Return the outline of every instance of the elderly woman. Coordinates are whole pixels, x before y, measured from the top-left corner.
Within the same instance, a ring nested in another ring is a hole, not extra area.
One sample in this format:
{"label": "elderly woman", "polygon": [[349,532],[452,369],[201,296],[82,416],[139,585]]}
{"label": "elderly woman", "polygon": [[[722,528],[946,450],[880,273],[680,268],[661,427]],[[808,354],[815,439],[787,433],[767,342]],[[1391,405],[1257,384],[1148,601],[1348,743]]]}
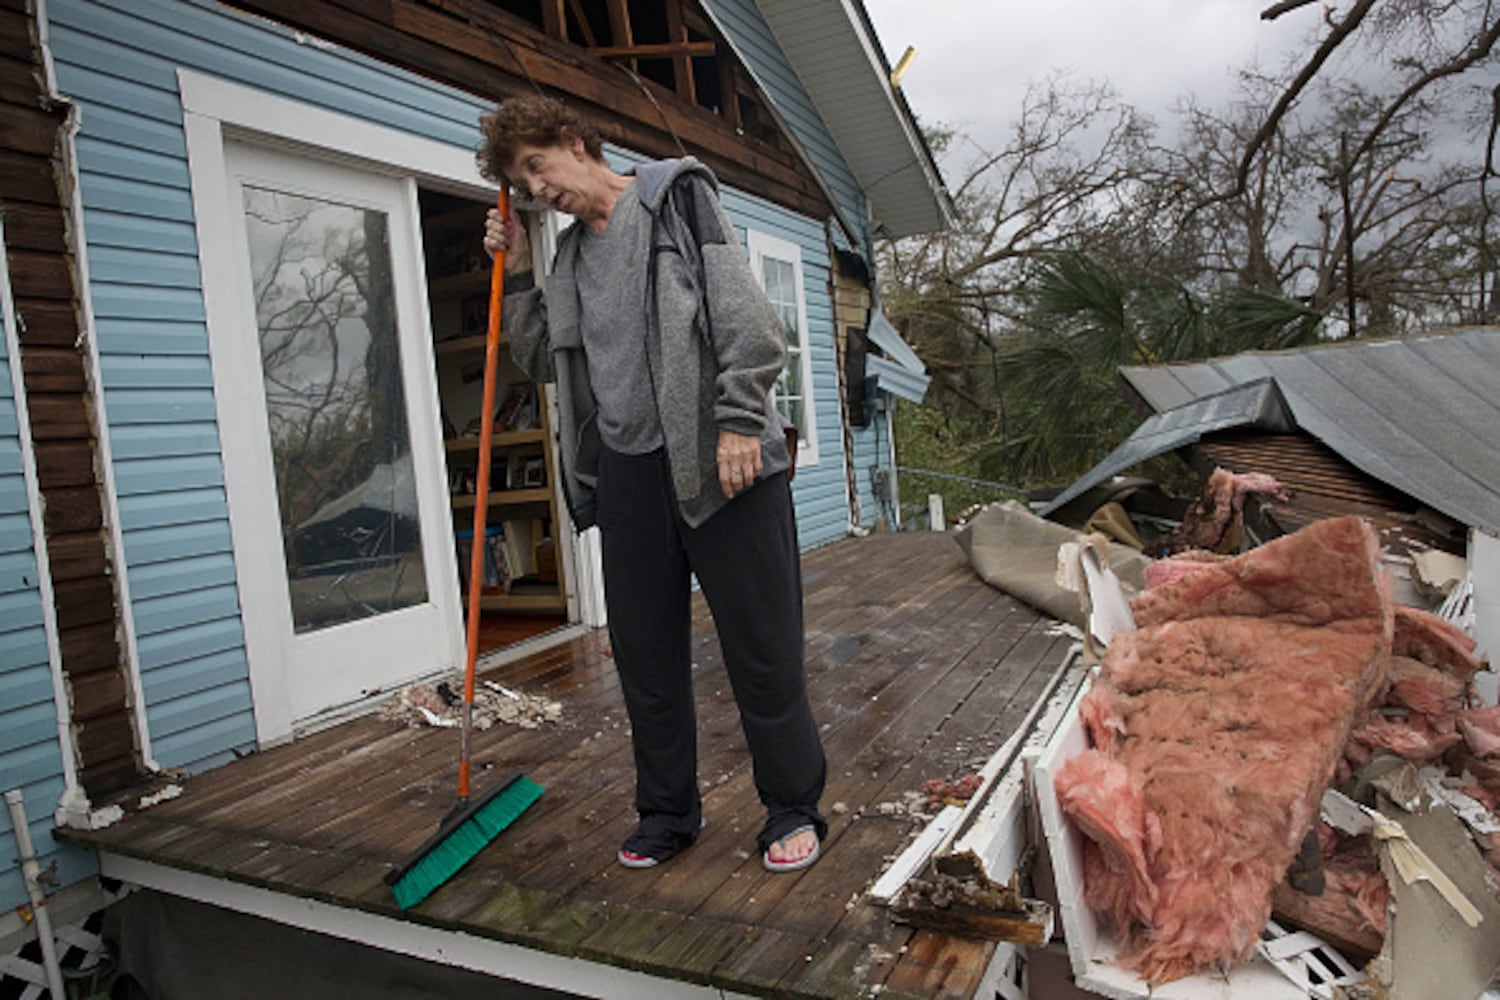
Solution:
{"label": "elderly woman", "polygon": [[799,555],[788,478],[793,457],[770,392],[787,358],[784,333],[732,233],[708,168],[691,158],[650,163],[622,175],[605,162],[599,132],[560,103],[544,96],[508,99],[482,122],[481,170],[488,178],[516,186],[575,221],[562,233],[545,293],[532,286],[525,230],[491,209],[484,243],[490,254],[507,250],[508,292],[503,315],[515,358],[538,382],[556,381],[564,490],[576,526],[599,526],[611,645],[632,727],[639,823],[617,853],[626,867],[655,866],[691,844],[705,822],[698,787],[690,640],[690,585],[695,574],[712,611],[751,756],[756,789],[769,814],[757,840],[766,869],[790,872],[815,862],[827,825],[818,810],[827,768],[805,688]]}

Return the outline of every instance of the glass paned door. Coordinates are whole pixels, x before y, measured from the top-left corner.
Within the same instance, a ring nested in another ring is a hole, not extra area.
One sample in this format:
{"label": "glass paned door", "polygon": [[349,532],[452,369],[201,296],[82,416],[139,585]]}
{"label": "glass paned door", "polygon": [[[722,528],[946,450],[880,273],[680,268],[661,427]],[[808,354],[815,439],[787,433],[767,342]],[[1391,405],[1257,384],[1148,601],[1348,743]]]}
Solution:
{"label": "glass paned door", "polygon": [[462,634],[429,330],[421,277],[415,186],[411,181],[288,151],[225,141],[224,250],[205,253],[205,280],[225,282],[224,305],[210,308],[210,335],[230,512],[258,729],[271,739],[302,721],[462,662]]}
{"label": "glass paned door", "polygon": [[294,630],[300,633],[423,603],[427,598],[412,457],[403,386],[387,217],[384,212],[245,184],[242,188],[252,283],[281,535]]}

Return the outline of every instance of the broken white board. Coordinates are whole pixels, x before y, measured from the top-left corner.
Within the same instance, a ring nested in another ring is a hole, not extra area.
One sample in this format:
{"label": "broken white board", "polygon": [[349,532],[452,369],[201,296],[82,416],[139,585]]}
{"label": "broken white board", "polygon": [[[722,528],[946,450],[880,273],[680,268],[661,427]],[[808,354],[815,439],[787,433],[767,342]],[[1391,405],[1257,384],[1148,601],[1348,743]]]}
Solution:
{"label": "broken white board", "polygon": [[1284,977],[1260,954],[1224,975],[1204,972],[1153,988],[1136,974],[1113,963],[1119,947],[1115,936],[1083,901],[1083,834],[1063,813],[1054,789],[1053,776],[1065,761],[1088,748],[1088,738],[1077,713],[1078,703],[1090,687],[1085,683],[1051,742],[1040,753],[1030,756],[1032,788],[1055,877],[1060,916],[1074,981],[1079,988],[1118,1000],[1272,1000],[1304,1000],[1309,994]]}

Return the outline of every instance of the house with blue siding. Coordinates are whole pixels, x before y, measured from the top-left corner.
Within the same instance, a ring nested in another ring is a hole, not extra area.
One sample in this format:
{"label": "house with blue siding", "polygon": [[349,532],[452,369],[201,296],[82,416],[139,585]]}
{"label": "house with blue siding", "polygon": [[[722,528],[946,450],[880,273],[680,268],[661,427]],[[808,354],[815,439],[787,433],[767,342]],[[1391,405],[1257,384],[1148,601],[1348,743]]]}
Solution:
{"label": "house with blue siding", "polygon": [[[5,79],[27,81],[0,101],[9,146],[0,150],[0,220],[7,228],[0,400],[0,775],[23,792],[37,849],[63,885],[89,880],[90,855],[53,843],[52,823],[107,823],[110,802],[288,740],[462,663],[459,563],[474,463],[476,303],[488,273],[476,254],[483,210],[496,196],[474,165],[478,117],[503,97],[538,90],[564,99],[600,127],[616,165],[689,153],[713,167],[735,232],[788,324],[791,355],[777,401],[801,431],[794,494],[804,549],[895,523],[892,401],[921,399],[927,375],[878,310],[873,243],[946,226],[952,207],[859,3],[705,0],[340,4],[285,0],[49,0],[0,4]],[[507,477],[490,517],[504,528],[485,617],[566,631],[603,625],[596,548],[570,526],[553,471],[548,388],[514,384],[520,417],[498,436]],[[562,221],[540,206],[522,206],[541,266]],[[9,912],[26,898],[18,867],[0,861],[0,901]]]}

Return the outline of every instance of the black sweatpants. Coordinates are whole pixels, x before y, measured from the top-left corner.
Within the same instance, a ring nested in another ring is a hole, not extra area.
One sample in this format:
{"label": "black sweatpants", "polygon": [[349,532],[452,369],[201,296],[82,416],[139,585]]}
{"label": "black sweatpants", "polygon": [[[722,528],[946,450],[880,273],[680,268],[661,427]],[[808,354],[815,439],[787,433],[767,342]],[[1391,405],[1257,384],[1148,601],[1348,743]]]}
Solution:
{"label": "black sweatpants", "polygon": [[701,824],[702,810],[697,781],[696,725],[691,670],[691,574],[696,574],[713,616],[752,760],[755,785],[769,816],[759,838],[761,850],[800,825],[813,824],[822,838],[827,826],[817,807],[826,779],[825,759],[805,688],[800,560],[789,485],[785,473],[768,477],[728,503],[697,529],[681,520],[664,452],[630,457],[605,449],[601,457],[597,502],[610,637],[632,728],[637,779],[636,806],[649,844],[673,849],[693,840]]}

